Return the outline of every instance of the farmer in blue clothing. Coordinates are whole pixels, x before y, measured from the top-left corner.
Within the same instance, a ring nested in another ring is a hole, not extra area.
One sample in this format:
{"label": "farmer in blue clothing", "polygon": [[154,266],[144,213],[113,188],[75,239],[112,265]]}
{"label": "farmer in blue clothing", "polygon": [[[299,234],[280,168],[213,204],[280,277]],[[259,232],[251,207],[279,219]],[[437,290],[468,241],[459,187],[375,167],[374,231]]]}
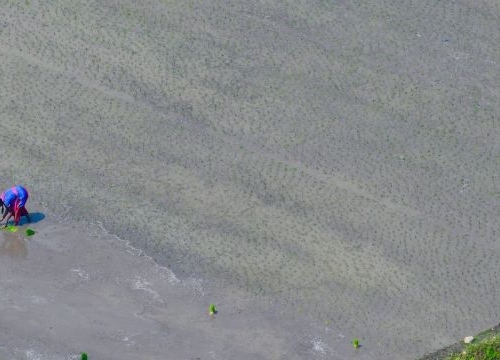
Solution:
{"label": "farmer in blue clothing", "polygon": [[28,199],[29,195],[28,191],[24,187],[17,185],[0,194],[0,206],[2,210],[3,214],[1,221],[3,221],[9,213],[5,225],[6,228],[8,222],[13,215],[14,217],[14,224],[18,226],[21,216],[27,216],[28,222],[32,222],[31,221],[29,214],[25,207],[26,203]]}

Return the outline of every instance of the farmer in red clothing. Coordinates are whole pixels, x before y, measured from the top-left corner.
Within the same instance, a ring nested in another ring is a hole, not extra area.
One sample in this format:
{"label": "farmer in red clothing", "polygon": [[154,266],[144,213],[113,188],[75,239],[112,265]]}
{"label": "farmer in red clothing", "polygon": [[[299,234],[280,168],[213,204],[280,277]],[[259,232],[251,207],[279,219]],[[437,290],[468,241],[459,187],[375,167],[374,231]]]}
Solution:
{"label": "farmer in red clothing", "polygon": [[25,207],[26,203],[28,199],[29,195],[28,191],[24,187],[17,185],[0,194],[0,206],[2,210],[3,214],[1,221],[3,221],[9,213],[4,227],[7,227],[7,224],[11,217],[14,216],[14,224],[18,226],[21,216],[27,216],[28,222],[32,222],[31,221],[29,214]]}

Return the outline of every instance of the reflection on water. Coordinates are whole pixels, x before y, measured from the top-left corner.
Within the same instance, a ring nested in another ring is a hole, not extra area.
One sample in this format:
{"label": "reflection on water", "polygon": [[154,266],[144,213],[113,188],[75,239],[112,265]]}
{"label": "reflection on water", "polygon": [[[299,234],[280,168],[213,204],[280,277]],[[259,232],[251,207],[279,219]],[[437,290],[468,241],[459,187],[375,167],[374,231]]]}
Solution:
{"label": "reflection on water", "polygon": [[14,233],[0,232],[0,255],[6,255],[12,257],[21,258],[25,258],[27,255],[27,249],[25,240],[18,234]]}

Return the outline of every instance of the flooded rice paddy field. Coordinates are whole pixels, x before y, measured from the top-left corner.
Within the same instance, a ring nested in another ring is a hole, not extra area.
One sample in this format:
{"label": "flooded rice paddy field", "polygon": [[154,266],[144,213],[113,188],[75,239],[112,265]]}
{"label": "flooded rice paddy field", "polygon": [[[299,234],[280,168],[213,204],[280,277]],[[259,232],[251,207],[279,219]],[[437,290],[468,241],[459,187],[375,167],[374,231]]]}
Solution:
{"label": "flooded rice paddy field", "polygon": [[223,292],[231,289],[280,300],[295,313],[341,329],[349,337],[365,338],[366,348],[400,358],[412,358],[498,323],[499,225],[499,96],[498,3],[491,1],[376,1],[371,3],[318,1],[248,3],[241,1],[61,1],[0,2],[0,113],[2,137],[0,171],[5,184],[24,183],[39,202],[64,218],[102,224],[107,231],[128,240],[181,277],[197,276]]}

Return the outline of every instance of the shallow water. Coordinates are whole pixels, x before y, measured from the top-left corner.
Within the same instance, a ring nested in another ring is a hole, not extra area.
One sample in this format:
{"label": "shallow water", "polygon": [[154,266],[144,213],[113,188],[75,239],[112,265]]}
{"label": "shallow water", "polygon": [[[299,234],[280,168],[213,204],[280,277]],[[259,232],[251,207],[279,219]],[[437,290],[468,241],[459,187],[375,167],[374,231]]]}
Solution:
{"label": "shallow water", "polygon": [[[180,280],[169,270],[159,265],[132,247],[129,243],[88,224],[65,221],[63,225],[49,215],[46,221],[36,225],[38,234],[25,243],[27,251],[25,258],[0,256],[0,312],[2,316],[0,327],[0,354],[3,358],[51,360],[76,359],[83,349],[93,358],[148,359],[180,358],[239,359],[245,360],[269,358],[292,359],[345,359],[341,354],[354,353],[348,344],[342,342],[332,328],[315,327],[309,319],[288,316],[281,305],[260,301],[243,293],[214,291],[206,287],[203,279],[189,278]],[[208,312],[210,303],[216,303],[219,310],[213,317]]]}
{"label": "shallow water", "polygon": [[25,258],[28,252],[26,244],[26,239],[21,235],[17,233],[13,233],[2,231],[0,234],[0,255],[3,255],[15,258]]}
{"label": "shallow water", "polygon": [[401,358],[420,355],[498,322],[500,311],[496,306],[499,245],[497,241],[499,128],[494,116],[498,111],[498,34],[493,31],[499,6],[484,2],[473,11],[463,2],[373,2],[369,4],[283,4],[272,1],[260,6],[219,1],[185,2],[88,2],[84,5],[70,1],[43,6],[35,2],[2,5],[3,20],[0,37],[0,117],[3,130],[17,135],[4,139],[0,170],[5,187],[17,182],[26,185],[35,200],[63,217],[102,223],[106,230],[128,241],[183,278],[200,278],[222,291],[233,289],[287,303],[292,312],[340,328],[347,339],[357,337],[364,340],[364,348]]}

